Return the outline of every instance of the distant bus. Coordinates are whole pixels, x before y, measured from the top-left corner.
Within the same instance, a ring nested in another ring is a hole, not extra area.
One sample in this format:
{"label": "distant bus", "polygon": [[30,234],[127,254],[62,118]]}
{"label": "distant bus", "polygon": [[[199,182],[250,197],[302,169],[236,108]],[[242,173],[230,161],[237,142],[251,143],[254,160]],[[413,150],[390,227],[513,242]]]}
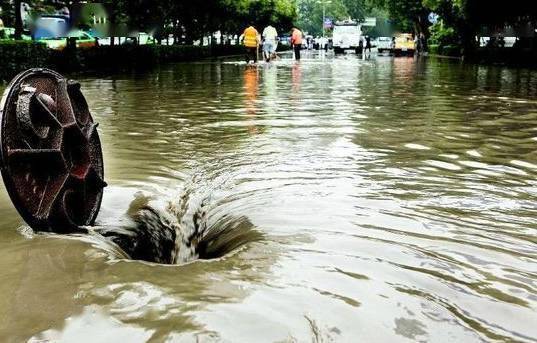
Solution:
{"label": "distant bus", "polygon": [[53,39],[66,37],[69,30],[69,17],[61,15],[43,15],[36,20],[34,27],[32,31],[32,35],[35,40],[46,39]]}
{"label": "distant bus", "polygon": [[353,50],[360,54],[363,47],[363,45],[359,43],[362,41],[362,32],[361,25],[353,21],[345,21],[343,22],[338,22],[334,25],[333,34],[333,48],[335,53],[342,53],[346,50]]}

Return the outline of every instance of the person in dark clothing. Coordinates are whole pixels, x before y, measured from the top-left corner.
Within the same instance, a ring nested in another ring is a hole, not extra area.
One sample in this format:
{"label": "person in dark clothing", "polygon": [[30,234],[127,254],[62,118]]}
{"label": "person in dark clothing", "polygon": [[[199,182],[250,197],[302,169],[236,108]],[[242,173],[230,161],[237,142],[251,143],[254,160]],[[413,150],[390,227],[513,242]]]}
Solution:
{"label": "person in dark clothing", "polygon": [[419,53],[424,54],[425,52],[426,54],[428,49],[427,44],[427,40],[425,35],[422,31],[422,33],[420,33],[418,41],[419,43]]}
{"label": "person in dark clothing", "polygon": [[366,53],[368,50],[370,54],[371,52],[371,47],[372,49],[371,43],[371,39],[368,35],[366,38],[366,42],[365,49]]}
{"label": "person in dark clothing", "polygon": [[362,40],[360,37],[358,48],[356,50],[356,54],[363,54],[364,48],[363,38]]}

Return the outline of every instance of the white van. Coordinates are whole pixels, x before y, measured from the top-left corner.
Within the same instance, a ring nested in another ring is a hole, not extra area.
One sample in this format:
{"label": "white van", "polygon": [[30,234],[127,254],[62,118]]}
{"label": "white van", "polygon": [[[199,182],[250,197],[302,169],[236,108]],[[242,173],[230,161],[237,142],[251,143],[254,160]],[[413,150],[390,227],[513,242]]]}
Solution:
{"label": "white van", "polygon": [[342,53],[346,50],[353,50],[360,54],[363,47],[363,41],[361,45],[360,43],[362,40],[362,32],[361,25],[353,21],[346,21],[342,22],[337,22],[334,27],[333,34],[333,49],[336,54]]}

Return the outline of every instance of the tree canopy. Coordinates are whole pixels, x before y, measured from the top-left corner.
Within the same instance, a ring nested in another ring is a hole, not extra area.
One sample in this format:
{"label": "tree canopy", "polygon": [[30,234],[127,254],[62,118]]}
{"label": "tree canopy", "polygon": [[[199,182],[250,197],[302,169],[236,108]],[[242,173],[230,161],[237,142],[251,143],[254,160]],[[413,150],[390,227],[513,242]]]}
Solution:
{"label": "tree canopy", "polygon": [[[296,18],[297,8],[294,0],[214,0],[192,1],[160,0],[103,0],[99,1],[108,9],[110,19],[114,24],[123,26],[133,30],[151,32],[158,36],[170,33],[180,37],[185,37],[186,41],[191,41],[218,31],[228,34],[236,34],[240,32],[251,22],[260,27],[270,23],[281,30],[289,30]],[[35,12],[49,13],[60,6],[72,6],[82,2],[79,1],[36,0],[25,0]],[[15,4],[21,0],[0,0],[0,15],[7,26],[15,26]]]}
{"label": "tree canopy", "polygon": [[434,12],[438,14],[445,28],[444,33],[451,32],[456,36],[459,44],[467,51],[475,49],[476,45],[476,37],[483,28],[488,28],[489,34],[495,30],[499,32],[507,25],[514,27],[517,35],[521,35],[523,30],[517,27],[528,29],[527,24],[537,24],[537,7],[533,1],[521,0],[512,0],[508,4],[500,0],[368,0],[372,6],[385,9],[388,13],[390,20],[404,30],[428,34],[430,26],[427,19],[429,13]]}
{"label": "tree canopy", "polygon": [[[294,25],[313,35],[321,35],[323,14],[332,20],[353,19],[360,20],[367,16],[386,17],[390,24],[403,31],[428,34],[430,26],[427,17],[432,12],[439,14],[443,24],[455,33],[462,45],[471,45],[480,29],[484,27],[524,26],[528,23],[537,24],[537,7],[532,0],[512,0],[507,6],[504,1],[496,0],[204,0],[200,1],[172,0],[100,0],[108,9],[110,21],[131,30],[150,32],[158,38],[173,34],[179,41],[190,42],[220,30],[223,34],[238,34],[251,22],[260,29],[269,23],[275,26],[279,32],[287,32]],[[82,2],[78,0],[25,0],[35,11],[47,13],[61,6],[71,6]],[[15,5],[20,4],[22,0],[0,0],[0,16],[6,26],[22,25],[15,20]]]}
{"label": "tree canopy", "polygon": [[368,17],[386,17],[386,13],[383,7],[378,6],[370,0],[297,0],[297,8],[298,14],[297,25],[303,30],[313,35],[318,35],[322,34],[323,13],[327,19],[328,18],[334,21],[350,19],[360,21]]}
{"label": "tree canopy", "polygon": [[298,19],[296,24],[300,29],[313,35],[322,35],[323,11],[327,19],[328,18],[335,20],[341,20],[349,18],[349,13],[347,8],[343,2],[343,0],[300,0],[298,3]]}

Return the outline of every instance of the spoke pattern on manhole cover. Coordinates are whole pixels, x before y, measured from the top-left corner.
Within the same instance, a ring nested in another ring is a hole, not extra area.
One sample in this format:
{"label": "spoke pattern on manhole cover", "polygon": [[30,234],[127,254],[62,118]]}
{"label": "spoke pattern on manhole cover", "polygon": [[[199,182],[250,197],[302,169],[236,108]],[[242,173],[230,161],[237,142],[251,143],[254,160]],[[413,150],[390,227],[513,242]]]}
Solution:
{"label": "spoke pattern on manhole cover", "polygon": [[86,101],[77,82],[67,80],[55,72],[45,69],[32,69],[18,75],[7,88],[0,104],[0,114],[1,124],[0,139],[2,159],[2,174],[9,194],[16,208],[28,224],[36,230],[63,233],[80,231],[83,226],[93,225],[100,208],[103,192],[105,186],[103,161],[100,140]]}

